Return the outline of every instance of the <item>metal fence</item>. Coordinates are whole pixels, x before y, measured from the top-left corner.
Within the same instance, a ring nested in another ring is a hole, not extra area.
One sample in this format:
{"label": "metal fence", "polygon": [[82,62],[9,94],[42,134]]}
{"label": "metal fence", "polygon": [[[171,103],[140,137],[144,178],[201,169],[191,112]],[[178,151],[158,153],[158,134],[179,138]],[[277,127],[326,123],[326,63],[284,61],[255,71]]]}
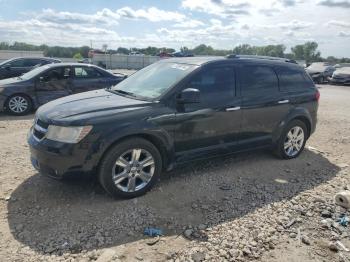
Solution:
{"label": "metal fence", "polygon": [[[105,54],[94,54],[93,58],[90,60],[92,64],[100,66],[109,69],[130,69],[137,70],[149,65],[161,59],[157,56],[132,55]],[[0,50],[0,62],[13,58],[18,57],[42,57],[44,56],[43,52],[39,51],[24,51],[4,50]],[[77,62],[77,60],[70,58],[57,58],[64,62]]]}
{"label": "metal fence", "polygon": [[153,63],[161,59],[159,58],[161,57],[153,56],[130,55],[107,54],[95,54],[93,58],[92,59],[92,63],[106,68],[109,69],[140,69]]}

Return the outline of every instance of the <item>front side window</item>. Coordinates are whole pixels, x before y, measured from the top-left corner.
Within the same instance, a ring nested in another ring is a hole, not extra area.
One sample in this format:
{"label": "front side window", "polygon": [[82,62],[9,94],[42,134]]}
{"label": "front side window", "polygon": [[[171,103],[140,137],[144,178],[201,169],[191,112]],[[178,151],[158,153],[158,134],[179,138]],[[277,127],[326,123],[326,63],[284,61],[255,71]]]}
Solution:
{"label": "front side window", "polygon": [[186,88],[192,88],[200,90],[200,104],[203,106],[219,105],[223,103],[226,103],[232,100],[235,94],[235,78],[234,71],[233,67],[226,66],[228,67],[223,67],[211,68],[205,69],[197,73],[189,82]]}
{"label": "front side window", "polygon": [[154,99],[162,95],[174,85],[181,80],[191,72],[199,66],[188,64],[175,63],[169,62],[157,62],[138,71],[121,82],[112,88],[112,91],[118,91],[125,92],[149,99]]}
{"label": "front side window", "polygon": [[12,61],[8,64],[12,67],[24,67],[24,61],[23,59],[19,59],[17,60]]}
{"label": "front side window", "polygon": [[258,95],[263,95],[267,93],[273,93],[278,92],[278,80],[276,74],[273,69],[267,66],[243,66],[240,71],[240,77],[241,91],[243,96]]}
{"label": "front side window", "polygon": [[68,78],[70,74],[70,69],[69,67],[63,68],[65,67],[58,67],[60,68],[55,68],[47,71],[41,75],[42,79],[46,82],[49,82],[63,80]]}
{"label": "front side window", "polygon": [[74,77],[77,78],[94,78],[101,77],[101,73],[99,73],[96,69],[88,67],[74,67]]}

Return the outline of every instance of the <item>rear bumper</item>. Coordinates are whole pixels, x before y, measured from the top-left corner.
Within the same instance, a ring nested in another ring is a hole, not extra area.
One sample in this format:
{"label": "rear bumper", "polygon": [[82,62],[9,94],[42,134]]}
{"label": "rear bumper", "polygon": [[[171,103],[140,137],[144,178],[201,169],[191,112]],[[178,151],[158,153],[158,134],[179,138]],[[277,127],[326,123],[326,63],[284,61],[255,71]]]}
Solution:
{"label": "rear bumper", "polygon": [[60,179],[70,174],[77,173],[85,173],[90,172],[93,170],[96,163],[91,157],[89,144],[84,143],[70,144],[53,141],[46,139],[39,141],[34,137],[30,129],[27,140],[30,147],[30,156],[31,162],[34,168],[44,175],[58,179]]}

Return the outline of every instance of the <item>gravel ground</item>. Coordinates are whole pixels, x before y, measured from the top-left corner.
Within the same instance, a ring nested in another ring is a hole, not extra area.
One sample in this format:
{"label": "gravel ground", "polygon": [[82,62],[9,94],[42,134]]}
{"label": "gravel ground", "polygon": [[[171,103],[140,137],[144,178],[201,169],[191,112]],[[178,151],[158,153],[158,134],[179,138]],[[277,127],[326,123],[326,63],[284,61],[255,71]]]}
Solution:
{"label": "gravel ground", "polygon": [[[321,98],[317,131],[307,143],[307,148],[299,158],[287,161],[279,160],[267,151],[251,152],[203,162],[194,163],[164,174],[157,186],[145,196],[131,200],[114,200],[107,196],[93,178],[78,177],[62,182],[40,176],[30,165],[26,135],[34,116],[16,117],[0,115],[0,261],[188,261],[282,261],[350,261],[350,254],[337,244],[337,240],[350,249],[350,231],[335,222],[342,210],[334,205],[334,194],[349,186],[350,142],[350,102],[350,87],[331,86],[323,85],[320,90]],[[149,238],[142,235],[145,227],[162,228],[165,236],[158,238]]]}

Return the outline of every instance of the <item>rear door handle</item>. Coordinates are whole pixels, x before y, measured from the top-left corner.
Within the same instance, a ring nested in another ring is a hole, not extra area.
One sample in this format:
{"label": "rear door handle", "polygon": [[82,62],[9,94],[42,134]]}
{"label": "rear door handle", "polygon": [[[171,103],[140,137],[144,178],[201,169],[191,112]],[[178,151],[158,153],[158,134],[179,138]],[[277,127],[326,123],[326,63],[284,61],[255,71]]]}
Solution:
{"label": "rear door handle", "polygon": [[234,107],[226,108],[226,111],[236,111],[241,109],[240,106],[236,106],[238,107]]}
{"label": "rear door handle", "polygon": [[278,104],[284,104],[289,103],[289,101],[287,98],[286,100],[282,100],[278,101]]}

